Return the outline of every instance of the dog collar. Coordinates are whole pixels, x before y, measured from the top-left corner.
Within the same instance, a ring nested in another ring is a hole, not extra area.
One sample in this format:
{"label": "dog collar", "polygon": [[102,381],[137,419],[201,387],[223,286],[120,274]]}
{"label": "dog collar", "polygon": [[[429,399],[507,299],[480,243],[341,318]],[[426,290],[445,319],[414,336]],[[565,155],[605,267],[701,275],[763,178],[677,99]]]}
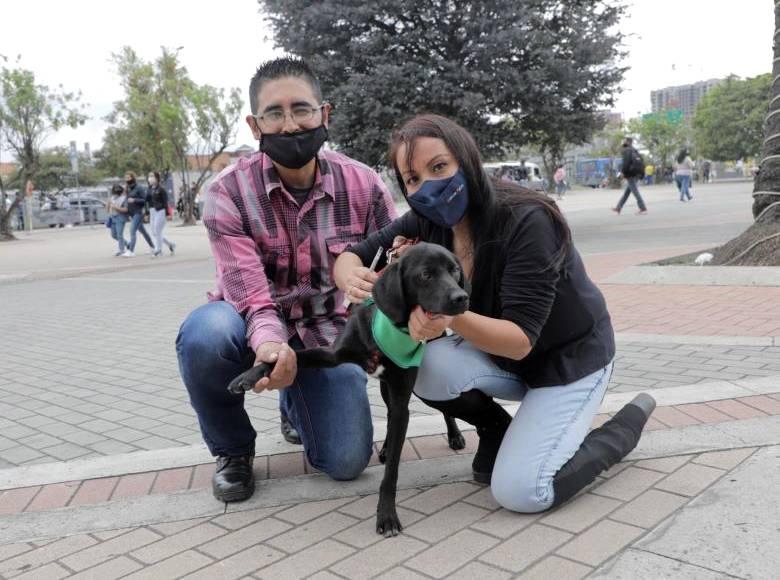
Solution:
{"label": "dog collar", "polygon": [[[379,348],[393,363],[402,368],[419,367],[425,351],[425,343],[415,341],[410,337],[407,327],[399,328],[375,305],[371,327],[373,338]],[[369,298],[366,303],[373,303],[373,299]]]}

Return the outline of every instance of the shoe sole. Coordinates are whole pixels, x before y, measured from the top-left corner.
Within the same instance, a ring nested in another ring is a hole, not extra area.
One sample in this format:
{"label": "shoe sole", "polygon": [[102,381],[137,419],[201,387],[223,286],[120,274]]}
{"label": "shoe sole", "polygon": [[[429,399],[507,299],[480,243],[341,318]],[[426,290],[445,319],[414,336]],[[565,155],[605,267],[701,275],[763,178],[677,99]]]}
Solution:
{"label": "shoe sole", "polygon": [[212,488],[213,495],[218,501],[227,502],[226,503],[243,501],[249,499],[253,494],[255,490],[255,485],[253,480],[248,489],[239,491],[229,492],[225,492],[219,493],[216,489]]}

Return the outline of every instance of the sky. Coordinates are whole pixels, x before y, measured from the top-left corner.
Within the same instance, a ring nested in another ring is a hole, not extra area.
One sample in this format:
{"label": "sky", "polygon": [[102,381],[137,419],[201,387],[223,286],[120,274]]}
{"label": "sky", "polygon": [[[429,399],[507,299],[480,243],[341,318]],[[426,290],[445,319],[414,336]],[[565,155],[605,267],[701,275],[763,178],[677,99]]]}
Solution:
{"label": "sky", "polygon": [[[80,150],[87,141],[93,150],[99,149],[106,123],[102,120],[122,94],[110,57],[124,45],[130,45],[143,59],[152,60],[160,54],[161,46],[179,50],[180,59],[196,82],[227,88],[238,87],[243,97],[258,63],[280,54],[254,0],[136,0],[130,3],[95,0],[1,0],[0,9],[0,53],[12,62],[21,54],[20,65],[35,72],[37,82],[53,87],[61,84],[68,91],[80,90],[91,120],[77,129],[64,129],[50,136],[44,146],[66,145],[76,139]],[[623,64],[629,66],[614,108],[628,118],[650,111],[650,90],[734,74],[747,78],[772,70],[773,0],[742,0],[727,10],[719,8],[725,4],[709,0],[630,0],[627,14],[618,29],[626,35],[625,46],[629,53]],[[242,117],[235,143],[252,144],[253,138]]]}

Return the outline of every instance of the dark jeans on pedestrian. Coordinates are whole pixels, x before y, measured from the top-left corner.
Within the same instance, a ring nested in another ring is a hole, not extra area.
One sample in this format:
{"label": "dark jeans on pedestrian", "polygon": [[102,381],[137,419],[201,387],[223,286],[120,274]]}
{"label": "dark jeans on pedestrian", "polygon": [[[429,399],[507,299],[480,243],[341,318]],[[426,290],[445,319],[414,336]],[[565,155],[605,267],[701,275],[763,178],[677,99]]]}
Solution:
{"label": "dark jeans on pedestrian", "polygon": [[[253,366],[255,355],[247,342],[245,321],[233,306],[225,302],[213,302],[195,309],[182,324],[176,342],[180,373],[189,393],[191,403],[197,415],[204,440],[213,455],[238,456],[254,452],[256,433],[244,406],[245,395],[233,395],[226,389],[231,379]],[[299,368],[295,381],[284,390],[283,405],[289,419],[300,435],[309,463],[335,480],[348,480],[357,477],[366,467],[372,454],[373,428],[367,391],[367,375],[355,364],[343,364],[334,368],[324,369]],[[289,343],[295,351],[303,347],[297,338]],[[251,392],[245,396],[258,396]]]}
{"label": "dark jeans on pedestrian", "polygon": [[625,190],[616,207],[617,211],[621,211],[631,193],[635,196],[640,211],[644,211],[647,209],[644,201],[639,191],[636,176],[631,178],[627,178],[627,184]]}
{"label": "dark jeans on pedestrian", "polygon": [[150,236],[144,227],[143,218],[143,212],[139,212],[131,216],[129,251],[133,252],[135,251],[137,236],[137,232],[140,231],[150,248],[154,249],[154,244]]}

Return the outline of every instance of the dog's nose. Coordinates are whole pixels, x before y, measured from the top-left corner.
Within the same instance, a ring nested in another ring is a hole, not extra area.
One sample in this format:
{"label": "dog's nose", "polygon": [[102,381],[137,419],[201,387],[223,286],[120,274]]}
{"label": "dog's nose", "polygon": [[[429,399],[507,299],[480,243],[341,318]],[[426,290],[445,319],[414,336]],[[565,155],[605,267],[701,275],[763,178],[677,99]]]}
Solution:
{"label": "dog's nose", "polygon": [[449,298],[450,302],[454,308],[464,311],[468,308],[469,297],[467,293],[460,289],[451,291]]}

